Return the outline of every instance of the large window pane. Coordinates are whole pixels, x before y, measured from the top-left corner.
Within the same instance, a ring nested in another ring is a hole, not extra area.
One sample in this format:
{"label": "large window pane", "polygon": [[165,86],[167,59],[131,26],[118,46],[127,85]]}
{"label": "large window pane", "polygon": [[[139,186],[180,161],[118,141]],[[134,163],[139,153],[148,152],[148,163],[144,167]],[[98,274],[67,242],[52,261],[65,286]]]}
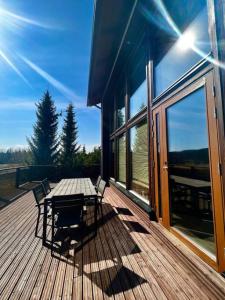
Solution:
{"label": "large window pane", "polygon": [[148,122],[144,121],[132,128],[130,131],[131,153],[130,152],[131,158],[131,186],[132,190],[136,192],[148,200],[149,183],[148,168],[148,146],[147,127],[147,123]]}
{"label": "large window pane", "polygon": [[146,107],[147,103],[147,80],[145,79],[140,85],[131,97],[130,100],[130,117],[132,117],[135,115],[145,107]]}
{"label": "large window pane", "polygon": [[126,138],[124,133],[118,140],[118,179],[120,182],[125,184],[126,182]]}
{"label": "large window pane", "polygon": [[[186,72],[199,61],[203,58],[211,51],[208,30],[208,17],[206,3],[201,10],[190,24],[184,31],[180,37],[176,41],[156,66],[154,72],[155,70],[155,96],[159,95],[170,86]],[[170,38],[174,40],[175,36]],[[185,10],[185,6],[183,9]]]}
{"label": "large window pane", "polygon": [[209,155],[208,135],[207,128],[207,114],[205,98],[205,89],[201,88],[173,105],[167,109],[168,147],[169,183],[170,185],[170,199],[171,221],[172,225],[186,235],[197,244],[211,253],[215,254],[215,246],[214,231],[210,172]]}
{"label": "large window pane", "polygon": [[130,106],[130,113],[129,115],[131,119],[134,116],[140,111],[147,105],[147,90],[146,69],[146,46],[144,42],[144,40],[139,47],[138,45],[138,49],[130,63],[129,84]]}

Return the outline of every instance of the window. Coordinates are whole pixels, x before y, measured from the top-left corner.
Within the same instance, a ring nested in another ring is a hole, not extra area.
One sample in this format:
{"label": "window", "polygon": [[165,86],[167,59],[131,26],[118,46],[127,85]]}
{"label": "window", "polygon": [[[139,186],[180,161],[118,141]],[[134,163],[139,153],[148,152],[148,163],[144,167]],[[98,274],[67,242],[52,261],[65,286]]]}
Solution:
{"label": "window", "polygon": [[122,91],[119,95],[116,100],[117,100],[117,126],[118,128],[124,125],[125,123],[125,98],[124,91]]}
{"label": "window", "polygon": [[111,178],[115,178],[114,162],[115,160],[114,161],[115,157],[115,142],[113,139],[110,144],[110,155],[111,153],[110,158],[110,176]]}
{"label": "window", "polygon": [[118,181],[125,184],[126,182],[126,138],[124,133],[122,136],[118,138]]}
{"label": "window", "polygon": [[131,97],[130,100],[130,117],[132,117],[134,116],[145,107],[146,107],[147,103],[147,80],[145,79],[140,85],[135,92]]}
{"label": "window", "polygon": [[147,105],[147,90],[146,69],[146,49],[144,43],[142,42],[141,46],[138,47],[138,51],[132,60],[131,66],[130,67],[131,71],[131,75],[129,77],[129,84],[130,104],[130,108],[129,117],[131,118],[133,117]]}
{"label": "window", "polygon": [[133,127],[130,131],[130,156],[131,162],[130,160],[131,166],[131,189],[143,197],[148,199],[149,187],[148,163],[148,145],[147,126],[147,122],[146,120]]}
{"label": "window", "polygon": [[[158,96],[170,86],[197,63],[208,55],[211,50],[209,37],[208,32],[208,18],[207,9],[205,1],[200,1],[204,4],[201,9],[186,29],[182,32],[181,36],[177,39],[175,43],[173,41],[175,37],[170,37],[170,44],[172,40],[173,45],[159,62],[156,66],[154,70],[155,76],[155,96]],[[163,38],[168,45],[168,36]],[[186,7],[183,7],[184,12]]]}

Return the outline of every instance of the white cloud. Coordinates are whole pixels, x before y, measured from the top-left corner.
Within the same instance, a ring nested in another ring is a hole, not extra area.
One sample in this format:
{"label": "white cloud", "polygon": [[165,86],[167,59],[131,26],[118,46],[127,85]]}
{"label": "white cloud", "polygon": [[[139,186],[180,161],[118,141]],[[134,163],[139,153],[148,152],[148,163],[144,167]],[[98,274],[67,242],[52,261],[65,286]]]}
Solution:
{"label": "white cloud", "polygon": [[[85,144],[86,151],[89,152],[93,151],[94,147],[98,147],[101,145],[99,144]],[[82,148],[82,145],[81,146]]]}

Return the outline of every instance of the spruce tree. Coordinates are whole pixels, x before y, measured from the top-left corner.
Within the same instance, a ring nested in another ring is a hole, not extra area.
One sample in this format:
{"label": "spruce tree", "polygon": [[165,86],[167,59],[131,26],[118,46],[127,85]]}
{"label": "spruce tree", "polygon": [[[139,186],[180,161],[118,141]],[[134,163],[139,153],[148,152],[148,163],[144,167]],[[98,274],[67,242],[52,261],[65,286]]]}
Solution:
{"label": "spruce tree", "polygon": [[78,128],[77,123],[75,117],[74,106],[71,104],[69,104],[66,111],[66,116],[64,120],[63,133],[62,132],[61,143],[62,148],[61,151],[61,160],[62,164],[69,166],[73,165],[75,157],[80,148],[77,141],[78,137]]}
{"label": "spruce tree", "polygon": [[32,154],[32,160],[34,164],[41,165],[41,164],[45,165],[49,165],[57,163],[58,159],[58,148],[59,144],[57,136],[58,120],[58,116],[54,102],[51,96],[47,90],[43,96],[41,100],[36,104],[37,109],[36,112],[37,121],[33,128],[34,133],[32,137],[28,141],[29,146]]}

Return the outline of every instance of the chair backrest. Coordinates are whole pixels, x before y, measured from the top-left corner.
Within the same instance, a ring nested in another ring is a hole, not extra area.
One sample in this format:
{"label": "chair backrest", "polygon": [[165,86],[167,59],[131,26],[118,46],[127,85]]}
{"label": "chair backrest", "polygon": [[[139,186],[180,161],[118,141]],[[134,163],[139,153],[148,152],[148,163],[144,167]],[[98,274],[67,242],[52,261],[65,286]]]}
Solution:
{"label": "chair backrest", "polygon": [[33,192],[35,199],[36,202],[39,207],[41,201],[42,200],[46,197],[44,196],[46,196],[44,188],[42,184],[41,184],[37,185],[37,186],[33,188]]}
{"label": "chair backrest", "polygon": [[47,196],[48,192],[49,194],[51,190],[49,182],[47,178],[46,178],[41,182],[44,188],[44,190]]}
{"label": "chair backrest", "polygon": [[103,198],[105,190],[106,186],[106,182],[105,181],[101,179],[98,187],[98,191],[101,195]]}
{"label": "chair backrest", "polygon": [[82,210],[84,205],[84,194],[75,194],[71,195],[53,196],[52,199],[52,207],[53,213],[61,212],[71,212],[75,210]]}
{"label": "chair backrest", "polygon": [[95,186],[97,189],[99,185],[101,180],[101,176],[98,176],[98,178]]}

